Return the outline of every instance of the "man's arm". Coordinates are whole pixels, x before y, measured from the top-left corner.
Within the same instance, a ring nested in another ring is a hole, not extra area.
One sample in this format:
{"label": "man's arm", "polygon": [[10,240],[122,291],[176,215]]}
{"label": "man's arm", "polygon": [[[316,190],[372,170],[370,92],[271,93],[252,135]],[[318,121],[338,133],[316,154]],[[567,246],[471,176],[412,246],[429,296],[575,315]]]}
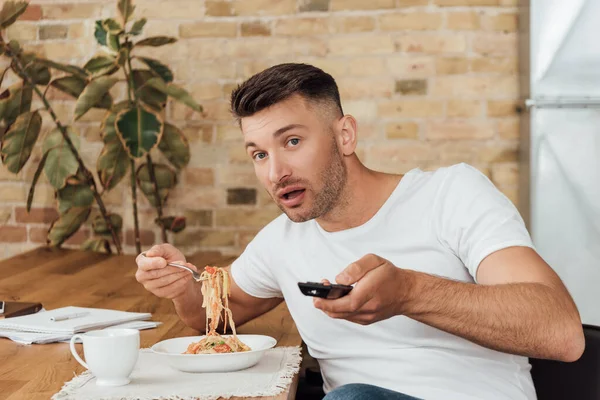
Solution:
{"label": "man's arm", "polygon": [[581,322],[576,306],[559,278],[533,249],[522,247],[513,247],[498,251],[485,258],[478,268],[477,276],[479,284],[459,282],[415,271],[402,269],[375,255],[368,255],[347,267],[335,280],[342,284],[357,284],[349,296],[335,300],[314,299],[315,306],[335,318],[342,318],[362,324],[368,324],[397,315],[404,315],[429,325],[472,341],[486,347],[507,353],[565,361],[576,361],[581,355],[585,345]]}
{"label": "man's arm", "polygon": [[[234,323],[238,326],[271,310],[284,300],[281,298],[256,298],[246,293],[238,286],[233,278],[231,278],[231,294],[229,300],[229,307],[232,312]],[[173,299],[176,311],[185,324],[199,331],[205,331],[206,327],[206,310],[202,306],[203,297],[199,285],[195,285],[192,290],[180,296]],[[231,276],[231,265],[225,268]],[[223,320],[221,320],[219,328],[222,329],[223,325]]]}
{"label": "man's arm", "polygon": [[539,358],[555,359],[568,362],[577,360],[581,355],[585,346],[581,320],[577,309],[570,295],[557,275],[533,249],[525,247],[512,247],[495,252],[484,259],[477,272],[478,285],[452,281],[425,274],[416,273],[412,299],[408,300],[405,307],[405,315],[419,321],[470,340],[483,346],[505,352]]}
{"label": "man's arm", "polygon": [[[137,266],[136,278],[146,289],[158,297],[171,299],[175,306],[177,313],[185,324],[200,331],[206,331],[206,312],[202,307],[203,297],[201,293],[201,286],[192,279],[192,275],[186,271],[166,264],[173,261],[186,262],[184,254],[169,243],[152,246],[144,255],[140,254],[136,259]],[[235,324],[240,325],[268,311],[281,303],[282,298],[257,298],[249,295],[242,290],[232,277],[230,291],[229,306],[232,312]],[[187,266],[194,270],[198,271],[197,267],[188,263]],[[227,271],[231,274],[231,266],[227,266]]]}

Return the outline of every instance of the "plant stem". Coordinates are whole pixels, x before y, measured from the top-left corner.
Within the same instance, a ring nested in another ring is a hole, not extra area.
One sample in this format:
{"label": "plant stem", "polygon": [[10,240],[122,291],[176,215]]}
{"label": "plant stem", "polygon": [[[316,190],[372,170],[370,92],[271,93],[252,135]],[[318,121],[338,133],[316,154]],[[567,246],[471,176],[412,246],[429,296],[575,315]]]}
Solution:
{"label": "plant stem", "polygon": [[[137,253],[141,253],[141,248],[139,224],[139,220],[137,204],[137,187],[136,176],[135,161],[132,157],[130,160],[131,168],[131,180],[132,200],[133,206],[134,228],[134,239]],[[131,94],[134,90],[134,84],[130,62],[128,63],[129,69],[129,73],[126,66],[123,66],[123,70],[127,80],[127,94],[130,103],[133,103],[135,96]],[[129,42],[129,38],[125,37],[125,46],[128,47]],[[130,57],[129,52],[127,49],[127,61]],[[136,100],[136,107],[137,105],[137,98]]]}
{"label": "plant stem", "polygon": [[[147,165],[150,179],[153,183],[154,190],[154,194],[158,218],[161,219],[163,215],[162,205],[157,181],[155,175],[153,162],[150,153],[147,153],[146,156]],[[128,94],[131,102],[131,92],[133,92],[133,96],[137,105],[138,101],[137,94],[135,93],[131,60],[131,55],[129,49],[127,52],[127,65],[129,70],[128,81],[129,83]],[[161,230],[161,234],[163,243],[168,243],[168,240],[165,226],[161,222],[160,226]],[[126,45],[129,39],[126,37]],[[126,68],[123,69],[126,71]]]}
{"label": "plant stem", "polygon": [[[125,66],[123,66],[123,70],[126,77],[128,87],[127,91],[128,97],[130,102],[133,102],[134,98],[137,100],[137,96],[135,96],[134,83],[133,79],[132,68],[130,58],[130,53],[128,49],[127,52],[127,62],[129,69],[129,73]],[[127,37],[125,42],[127,46],[128,42],[128,38]],[[132,96],[132,92],[134,93]]]}
{"label": "plant stem", "polygon": [[6,50],[6,54],[13,59],[15,65],[19,70],[21,76],[24,77],[26,84],[33,88],[33,89],[41,100],[62,135],[70,150],[76,159],[80,169],[85,176],[102,215],[109,229],[118,254],[122,254],[121,244],[108,215],[108,213],[101,197],[98,192],[95,180],[91,172],[86,167],[78,152],[70,138],[65,127],[59,120],[50,104],[43,93],[39,89],[30,79],[17,56],[12,54]]}
{"label": "plant stem", "polygon": [[134,238],[137,254],[141,253],[141,245],[140,240],[139,225],[137,203],[137,187],[136,180],[135,161],[130,158],[131,176],[132,201],[133,206],[134,228]]}
{"label": "plant stem", "polygon": [[[158,218],[162,220],[163,214],[161,200],[159,192],[158,184],[156,179],[155,174],[153,162],[150,154],[147,152],[147,164],[149,172],[149,176],[154,186],[154,192],[155,200],[157,207]],[[168,242],[165,225],[161,223],[160,225],[161,229],[163,244]]]}

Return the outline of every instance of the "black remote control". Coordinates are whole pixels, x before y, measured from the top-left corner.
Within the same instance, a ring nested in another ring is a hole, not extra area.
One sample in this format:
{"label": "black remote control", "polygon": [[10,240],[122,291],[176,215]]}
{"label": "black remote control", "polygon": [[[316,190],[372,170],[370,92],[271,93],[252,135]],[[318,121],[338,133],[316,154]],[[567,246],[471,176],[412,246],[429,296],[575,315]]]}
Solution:
{"label": "black remote control", "polygon": [[353,288],[352,286],[335,284],[326,285],[326,284],[314,282],[299,282],[298,285],[302,293],[307,296],[317,297],[329,299],[336,299],[344,296],[348,294]]}

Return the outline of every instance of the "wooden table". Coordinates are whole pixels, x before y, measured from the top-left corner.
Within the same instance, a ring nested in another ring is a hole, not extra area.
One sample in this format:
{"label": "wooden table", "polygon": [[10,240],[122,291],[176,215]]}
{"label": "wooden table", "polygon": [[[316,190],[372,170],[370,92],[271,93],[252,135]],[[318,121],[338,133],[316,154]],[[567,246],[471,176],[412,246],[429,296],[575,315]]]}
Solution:
{"label": "wooden table", "polygon": [[[148,292],[135,279],[136,264],[134,256],[118,256],[73,250],[55,249],[42,247],[0,262],[0,299],[7,301],[41,302],[47,310],[70,305],[152,313],[152,319],[164,323],[157,328],[141,331],[141,347],[149,347],[159,341],[174,337],[198,335],[197,331],[187,327],[179,320],[171,301],[158,298]],[[67,343],[24,346],[0,337],[0,390],[0,400],[48,399],[61,388],[64,383],[84,370],[72,357]],[[257,333],[269,335],[278,340],[277,346],[294,346],[302,344],[294,323],[285,305],[282,304],[266,314],[239,327],[239,333]],[[201,253],[188,258],[189,261],[200,267],[207,265],[226,266],[234,259],[215,253]],[[294,399],[298,380],[297,375],[285,392],[275,397],[262,397],[253,399]]]}

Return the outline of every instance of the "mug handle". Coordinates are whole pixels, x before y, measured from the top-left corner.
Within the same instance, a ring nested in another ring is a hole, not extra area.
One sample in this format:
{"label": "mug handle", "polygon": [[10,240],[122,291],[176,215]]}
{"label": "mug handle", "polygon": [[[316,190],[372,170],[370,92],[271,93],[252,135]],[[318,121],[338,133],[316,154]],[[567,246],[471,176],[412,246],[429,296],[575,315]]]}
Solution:
{"label": "mug handle", "polygon": [[83,340],[82,335],[78,334],[77,334],[73,336],[72,337],[70,341],[70,349],[72,354],[77,361],[83,366],[87,369],[89,370],[89,368],[87,364],[81,359],[76,350],[74,345],[77,338],[79,338]]}

